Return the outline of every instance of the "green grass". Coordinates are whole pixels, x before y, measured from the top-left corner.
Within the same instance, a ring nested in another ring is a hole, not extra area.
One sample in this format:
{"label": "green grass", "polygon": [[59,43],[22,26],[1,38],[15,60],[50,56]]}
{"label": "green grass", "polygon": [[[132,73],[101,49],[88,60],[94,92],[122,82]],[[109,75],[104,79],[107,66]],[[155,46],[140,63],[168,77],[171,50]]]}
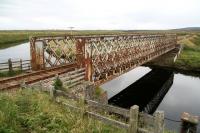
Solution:
{"label": "green grass", "polygon": [[29,37],[32,36],[42,35],[51,34],[49,33],[54,34],[58,34],[60,33],[61,35],[61,32],[57,32],[41,31],[0,31],[0,49],[6,48],[19,44],[24,42],[28,42],[29,41]]}
{"label": "green grass", "polygon": [[189,41],[193,43],[195,45],[189,45],[186,43],[182,42],[182,43],[184,46],[184,48],[181,53],[175,64],[176,67],[188,70],[198,70],[199,72],[200,68],[200,34],[198,34],[193,38],[189,40]]}
{"label": "green grass", "polygon": [[16,70],[12,71],[0,71],[0,77],[10,77],[18,75],[23,73],[24,71],[19,70]]}
{"label": "green grass", "polygon": [[59,104],[55,103],[51,100],[47,94],[34,90],[18,90],[20,91],[9,93],[4,92],[0,94],[0,132],[3,133],[31,133],[29,132],[36,133],[57,133],[55,132],[64,133],[113,133],[117,132],[120,133],[126,132],[124,130],[113,127],[109,125],[106,125],[98,121],[86,117],[81,113],[73,112]]}

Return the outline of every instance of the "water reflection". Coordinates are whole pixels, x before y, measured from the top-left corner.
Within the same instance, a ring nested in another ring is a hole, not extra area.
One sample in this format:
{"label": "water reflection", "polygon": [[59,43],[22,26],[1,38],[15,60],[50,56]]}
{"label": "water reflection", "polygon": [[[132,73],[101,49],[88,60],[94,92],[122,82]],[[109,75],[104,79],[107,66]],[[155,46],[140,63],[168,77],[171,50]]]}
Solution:
{"label": "water reflection", "polygon": [[22,60],[30,59],[30,44],[28,43],[24,43],[20,45],[19,45],[4,49],[0,50],[0,62],[3,62],[8,61],[9,58],[16,59],[24,59]]}
{"label": "water reflection", "polygon": [[[165,116],[169,118],[172,118],[176,120],[180,120],[181,113],[184,112],[188,112],[195,115],[200,116],[200,80],[199,78],[195,78],[190,76],[186,76],[182,74],[175,74],[174,78],[174,82],[171,88],[163,100],[158,108],[158,110],[164,110],[165,112]],[[167,128],[174,130],[179,130],[180,126],[180,123],[176,123],[168,121],[166,121],[166,124]],[[200,130],[200,125],[199,123],[198,130],[199,132]]]}
{"label": "water reflection", "polygon": [[174,75],[172,71],[160,69],[154,69],[135,82],[113,97],[109,99],[109,103],[115,105],[125,108],[129,108],[134,105],[139,105],[140,109],[140,111],[143,111],[150,114],[154,113],[154,112],[157,108],[159,104],[162,100],[165,95],[166,94],[173,83],[173,79]]}
{"label": "water reflection", "polygon": [[122,75],[102,85],[101,87],[108,92],[108,98],[110,98],[117,94],[118,93],[123,90],[131,84],[143,76],[150,71],[151,71],[151,69],[147,67],[138,67],[130,71],[129,72]]}

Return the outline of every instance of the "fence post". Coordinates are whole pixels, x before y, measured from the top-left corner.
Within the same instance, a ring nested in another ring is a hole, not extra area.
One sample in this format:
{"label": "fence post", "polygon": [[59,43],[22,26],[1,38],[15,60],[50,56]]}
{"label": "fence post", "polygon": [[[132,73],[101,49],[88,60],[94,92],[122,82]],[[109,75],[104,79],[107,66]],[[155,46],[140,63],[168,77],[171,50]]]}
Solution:
{"label": "fence post", "polygon": [[139,106],[135,105],[131,107],[130,110],[130,118],[129,125],[130,123],[129,131],[127,132],[132,133],[137,133],[138,127],[138,118],[139,110]]}
{"label": "fence post", "polygon": [[28,70],[31,70],[31,67],[29,63],[28,68]]}
{"label": "fence post", "polygon": [[9,59],[8,60],[9,71],[10,73],[13,69],[12,67],[12,63],[11,58]]}
{"label": "fence post", "polygon": [[26,88],[26,85],[25,80],[22,80],[20,84],[21,88],[24,89]]}
{"label": "fence post", "polygon": [[194,116],[188,113],[184,112],[183,112],[181,116],[181,122],[182,120],[181,129],[180,133],[189,133],[187,132],[197,133],[197,128],[199,121],[199,117],[198,116]]}
{"label": "fence post", "polygon": [[155,119],[155,123],[154,132],[159,133],[164,133],[164,111],[156,111],[154,115]]}
{"label": "fence post", "polygon": [[20,68],[21,72],[23,68],[22,65],[22,59],[20,59]]}
{"label": "fence post", "polygon": [[85,88],[85,98],[90,100],[94,100],[95,88],[93,84],[92,83],[88,83],[86,87]]}
{"label": "fence post", "polygon": [[52,87],[48,90],[50,90],[50,95],[51,99],[54,99],[55,97],[55,91],[54,87]]}

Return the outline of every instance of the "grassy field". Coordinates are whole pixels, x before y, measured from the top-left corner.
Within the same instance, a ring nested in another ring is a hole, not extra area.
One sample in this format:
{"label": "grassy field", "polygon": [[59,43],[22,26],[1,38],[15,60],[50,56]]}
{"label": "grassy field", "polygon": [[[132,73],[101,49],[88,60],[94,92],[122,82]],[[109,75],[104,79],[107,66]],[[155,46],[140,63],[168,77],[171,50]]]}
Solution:
{"label": "grassy field", "polygon": [[7,48],[21,43],[29,41],[29,36],[43,35],[48,34],[58,34],[65,33],[60,31],[55,32],[45,31],[0,31],[0,49]]}
{"label": "grassy field", "polygon": [[55,103],[51,100],[47,94],[34,90],[18,90],[20,91],[9,93],[4,92],[0,94],[0,132],[3,133],[31,133],[29,132],[36,133],[57,133],[55,132],[64,133],[118,133],[122,133],[126,131],[124,130],[113,127],[109,125],[106,125],[100,122],[90,118],[84,117],[82,113],[73,112],[59,104]]}
{"label": "grassy field", "polygon": [[[71,32],[70,31],[54,30],[47,30],[45,31],[0,31],[0,49],[7,48],[21,43],[29,41],[29,37],[32,36],[50,35],[72,34],[71,33]],[[84,34],[82,35],[89,34],[109,34],[120,33],[124,33],[121,31],[106,31],[101,30],[103,31],[73,31],[72,33],[75,34]]]}

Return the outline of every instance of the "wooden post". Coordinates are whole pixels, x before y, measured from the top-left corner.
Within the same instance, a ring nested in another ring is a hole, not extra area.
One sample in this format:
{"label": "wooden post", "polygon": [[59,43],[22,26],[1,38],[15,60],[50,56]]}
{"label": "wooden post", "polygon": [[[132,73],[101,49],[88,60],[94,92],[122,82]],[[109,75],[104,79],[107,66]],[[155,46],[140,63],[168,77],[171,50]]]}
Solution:
{"label": "wooden post", "polygon": [[20,70],[22,71],[23,70],[22,63],[22,59],[20,59]]}
{"label": "wooden post", "polygon": [[155,119],[155,126],[154,124],[155,128],[154,126],[154,132],[157,133],[164,133],[164,111],[156,111],[154,115]]}
{"label": "wooden post", "polygon": [[181,128],[181,133],[197,133],[197,126],[199,122],[199,120],[198,116],[194,116],[188,113],[184,112],[181,116],[182,123]]}
{"label": "wooden post", "polygon": [[28,66],[28,70],[31,70],[30,63]]}
{"label": "wooden post", "polygon": [[51,99],[54,99],[55,97],[55,91],[54,87],[52,87],[48,90],[50,91],[50,95]]}
{"label": "wooden post", "polygon": [[22,80],[20,84],[21,88],[24,89],[26,88],[26,85],[25,80]]}
{"label": "wooden post", "polygon": [[138,118],[139,110],[139,106],[135,105],[131,107],[130,110],[130,118],[129,125],[130,123],[129,131],[127,132],[132,133],[137,133],[138,127]]}
{"label": "wooden post", "polygon": [[90,84],[87,85],[85,89],[85,98],[89,100],[94,100],[95,99],[94,94],[95,94],[95,90],[94,85],[90,83]]}
{"label": "wooden post", "polygon": [[12,64],[12,63],[11,59],[8,59],[9,72],[13,71]]}

